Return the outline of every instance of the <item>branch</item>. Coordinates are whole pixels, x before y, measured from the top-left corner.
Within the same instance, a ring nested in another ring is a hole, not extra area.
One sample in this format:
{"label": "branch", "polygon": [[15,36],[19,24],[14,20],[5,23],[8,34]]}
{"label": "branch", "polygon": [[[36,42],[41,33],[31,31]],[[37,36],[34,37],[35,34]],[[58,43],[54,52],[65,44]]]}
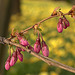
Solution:
{"label": "branch", "polygon": [[[31,29],[36,25],[38,25],[47,20],[53,18],[61,15],[57,15],[53,15],[55,16],[49,16],[49,17],[42,20],[38,22],[34,25],[20,32],[20,34],[22,34],[27,31]],[[60,14],[62,15],[60,16],[66,15],[68,15],[68,13],[64,13],[66,14]]]}
{"label": "branch", "polygon": [[0,43],[4,44],[2,43],[13,45],[21,48],[27,51],[27,52],[40,59],[49,65],[50,65],[64,69],[71,72],[75,73],[75,68],[73,68],[69,66],[63,64],[52,59],[44,56],[36,53],[31,50],[27,49],[23,46],[19,44],[12,42],[7,39],[3,38],[5,37],[0,37]]}
{"label": "branch", "polygon": [[[27,31],[33,28],[34,28],[35,25],[39,26],[41,23],[49,19],[60,16],[60,15],[53,15],[52,17],[52,15],[38,22],[32,26],[31,26],[28,28],[18,33],[20,34],[20,35],[25,33]],[[12,36],[8,38],[10,40],[16,36],[13,36],[12,34]],[[67,13],[63,14],[62,13],[61,16],[66,15],[70,15]]]}

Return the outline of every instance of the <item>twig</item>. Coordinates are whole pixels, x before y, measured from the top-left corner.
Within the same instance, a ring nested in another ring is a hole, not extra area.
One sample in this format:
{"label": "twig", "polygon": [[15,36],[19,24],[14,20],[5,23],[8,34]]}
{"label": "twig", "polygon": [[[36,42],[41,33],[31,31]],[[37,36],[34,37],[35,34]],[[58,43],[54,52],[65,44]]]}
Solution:
{"label": "twig", "polygon": [[[60,15],[53,15],[55,16],[51,16],[45,19],[44,19],[37,23],[38,24],[39,24],[49,19],[60,16]],[[68,15],[68,13],[64,14],[62,14],[62,17],[64,15]]]}
{"label": "twig", "polygon": [[[56,15],[52,16],[49,16],[49,17],[42,20],[38,22],[34,25],[20,32],[22,34],[27,31],[31,29],[36,25],[38,25],[47,20],[52,18],[60,16],[61,15]],[[66,14],[62,14],[62,17],[64,15],[68,15],[68,13],[64,13]]]}
{"label": "twig", "polygon": [[19,34],[22,34],[27,31],[33,28],[34,26],[34,25],[20,32]]}
{"label": "twig", "polygon": [[[20,34],[20,35],[25,33],[27,31],[33,28],[34,28],[35,25],[36,25],[40,26],[38,25],[45,21],[52,18],[60,16],[60,15],[55,15],[53,16],[49,16],[49,17],[42,20],[33,25],[34,26],[31,26],[28,28],[18,33]],[[13,36],[12,34],[12,36],[8,38],[10,40],[16,36]],[[66,15],[70,15],[67,13],[63,14],[62,13],[61,16]]]}
{"label": "twig", "polygon": [[75,73],[75,68],[73,68],[69,66],[63,64],[52,59],[44,56],[36,53],[31,50],[27,49],[23,46],[19,44],[12,42],[7,39],[3,38],[5,37],[0,37],[1,42],[0,40],[0,42],[4,43],[3,42],[7,44],[13,45],[21,48],[27,51],[27,52],[40,59],[49,65],[55,66],[66,70],[71,72]]}

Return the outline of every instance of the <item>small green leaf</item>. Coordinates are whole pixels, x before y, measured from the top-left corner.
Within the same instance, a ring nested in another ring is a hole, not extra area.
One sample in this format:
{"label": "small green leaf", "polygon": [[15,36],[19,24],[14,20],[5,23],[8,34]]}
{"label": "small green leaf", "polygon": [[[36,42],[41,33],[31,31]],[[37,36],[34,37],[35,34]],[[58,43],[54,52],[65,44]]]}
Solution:
{"label": "small green leaf", "polygon": [[37,29],[40,31],[42,31],[42,29],[40,28]]}

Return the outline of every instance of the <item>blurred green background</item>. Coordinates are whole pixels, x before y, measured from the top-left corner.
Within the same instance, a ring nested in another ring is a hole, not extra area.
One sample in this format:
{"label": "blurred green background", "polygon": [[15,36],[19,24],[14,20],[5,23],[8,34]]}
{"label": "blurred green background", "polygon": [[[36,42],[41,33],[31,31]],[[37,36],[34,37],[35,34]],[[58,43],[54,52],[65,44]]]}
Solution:
{"label": "blurred green background", "polygon": [[[42,34],[45,41],[49,48],[49,57],[64,64],[74,67],[75,67],[75,21],[71,16],[67,16],[65,17],[69,20],[70,24],[70,28],[69,26],[66,30],[65,28],[61,34],[57,32],[57,25],[59,17],[56,17],[48,20],[42,23],[40,27],[42,30]],[[20,33],[20,31],[25,29],[33,25],[43,19],[49,17],[54,9],[59,6],[61,7],[61,11],[65,13],[66,13],[72,8],[72,4],[65,1],[45,1],[47,0],[43,1],[44,0],[31,1],[21,0],[20,2],[21,6],[20,4],[21,12],[21,16],[18,16],[18,14],[12,15],[11,18],[9,26],[9,33],[10,35],[11,31],[13,27],[14,29],[19,31]],[[49,66],[45,63],[39,59],[31,55],[26,52],[23,52],[24,59],[23,62],[21,62],[18,60],[16,64],[7,71],[5,69],[4,74],[7,75],[75,75],[75,74],[72,73],[61,69],[56,67],[50,66]],[[26,38],[27,38],[29,43],[33,46],[37,37],[38,36],[33,34],[33,30],[30,30],[26,35],[25,33]],[[8,52],[7,55],[8,57]]]}

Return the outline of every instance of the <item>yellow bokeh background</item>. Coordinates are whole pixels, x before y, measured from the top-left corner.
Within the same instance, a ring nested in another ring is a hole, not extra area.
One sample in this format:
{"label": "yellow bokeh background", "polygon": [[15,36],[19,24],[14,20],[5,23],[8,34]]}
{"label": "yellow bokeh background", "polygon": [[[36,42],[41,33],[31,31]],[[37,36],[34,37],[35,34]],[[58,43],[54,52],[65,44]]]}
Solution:
{"label": "yellow bokeh background", "polygon": [[[75,21],[71,16],[67,16],[65,17],[69,20],[70,24],[70,28],[69,26],[66,30],[65,28],[62,33],[58,33],[57,30],[57,25],[59,17],[57,17],[50,19],[45,22],[43,22],[40,26],[40,27],[42,30],[41,32],[45,41],[49,48],[49,57],[57,61],[70,66],[75,67]],[[25,29],[35,24],[45,18],[49,17],[54,9],[59,6],[60,8],[61,6],[61,10],[63,13],[67,13],[72,7],[72,5],[64,1],[57,2],[55,1],[29,1],[21,0],[21,16],[18,16],[18,14],[14,15],[11,16],[11,18],[9,28],[9,33],[10,35],[11,31],[13,27],[14,29],[19,31],[20,33],[20,31]],[[54,67],[50,66],[50,67],[45,63],[39,59],[31,55],[26,52],[22,52],[22,53],[24,57],[24,58],[23,62],[17,61],[17,65],[16,63],[8,72],[5,73],[8,75],[61,75],[65,74],[72,75],[74,74],[70,72],[68,72],[59,68]],[[25,36],[28,40],[29,43],[33,46],[37,37],[37,33],[35,36],[34,34],[34,30],[29,30],[27,34],[25,34]]]}

